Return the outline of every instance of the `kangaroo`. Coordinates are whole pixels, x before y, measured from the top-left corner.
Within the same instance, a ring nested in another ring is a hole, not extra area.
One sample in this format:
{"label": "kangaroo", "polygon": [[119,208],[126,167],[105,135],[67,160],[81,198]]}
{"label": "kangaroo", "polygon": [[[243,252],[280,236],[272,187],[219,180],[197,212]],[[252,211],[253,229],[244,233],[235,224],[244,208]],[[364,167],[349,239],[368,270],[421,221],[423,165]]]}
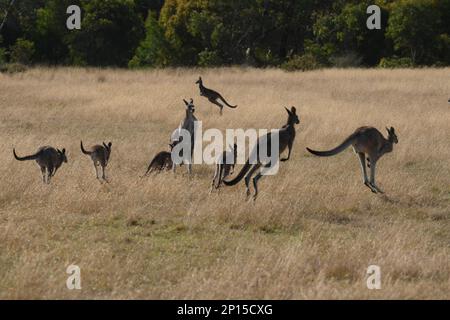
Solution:
{"label": "kangaroo", "polygon": [[[173,166],[173,164],[171,156],[171,152],[163,151],[161,151],[154,157],[150,163],[146,172],[142,177],[148,176],[149,174],[155,170],[160,171],[165,170],[163,169],[170,170]],[[176,142],[169,144],[169,147],[171,151],[173,148],[176,144]]]}
{"label": "kangaroo", "polygon": [[[195,108],[193,103],[193,99],[190,99],[190,103],[183,99],[186,106],[186,113],[185,118],[177,130],[176,134],[172,138],[172,145],[174,146],[182,141],[183,137],[177,136],[178,132],[182,129],[189,131],[191,142],[190,158],[186,155],[180,154],[181,157],[183,157],[183,162],[187,162],[187,170],[189,174],[192,172],[192,166],[191,164],[194,151],[195,133],[195,122],[199,120],[194,116]],[[177,163],[173,162],[172,169],[175,173]],[[182,166],[182,163],[178,164]]]}
{"label": "kangaroo", "polygon": [[205,97],[212,103],[216,105],[220,108],[220,115],[222,115],[223,111],[223,105],[216,100],[218,99],[222,100],[224,104],[231,108],[235,108],[238,106],[236,105],[234,106],[229,104],[222,96],[221,94],[211,89],[204,87],[201,76],[196,82],[199,86],[200,91],[200,95]]}
{"label": "kangaroo", "polygon": [[102,177],[101,177],[104,181],[108,182],[105,173],[105,169],[110,159],[112,143],[105,144],[105,142],[101,145],[96,145],[92,146],[89,150],[85,150],[81,140],[80,146],[82,153],[90,156],[93,162],[96,174],[96,178],[100,180],[98,169],[98,166],[101,166],[102,170]]}
{"label": "kangaroo", "polygon": [[[288,148],[288,157],[280,159],[283,162],[289,160],[291,155],[293,144],[295,137],[295,125],[300,123],[299,117],[297,116],[295,107],[291,107],[291,110],[285,108],[288,113],[288,119],[286,124],[278,131],[279,136],[279,145],[278,156],[280,156],[285,149]],[[252,175],[261,167],[266,168],[272,166],[271,162],[264,164],[262,163],[258,156],[258,162],[255,164],[250,164],[250,159],[247,160],[244,166],[236,177],[232,181],[223,180],[223,183],[228,186],[236,185],[245,175],[246,193],[248,198],[251,194],[249,184]],[[251,154],[258,152],[261,141],[267,141],[267,150],[271,151],[271,133],[268,134],[259,138]],[[253,200],[256,200],[258,193],[258,189],[257,184],[259,180],[263,175],[261,169],[253,179],[253,184],[255,191],[253,196]]]}
{"label": "kangaroo", "polygon": [[[216,163],[216,167],[211,186],[210,193],[214,187],[218,189],[223,181],[223,179],[227,177],[233,173],[236,162],[237,156],[237,147],[236,142],[232,148],[230,144],[230,151],[225,151],[217,158]],[[227,160],[232,162],[229,163],[228,164]]]}
{"label": "kangaroo", "polygon": [[[384,193],[375,183],[375,173],[377,161],[385,154],[393,151],[393,145],[398,143],[398,139],[394,127],[386,128],[389,137],[386,140],[383,136],[376,128],[364,126],[359,128],[338,146],[332,150],[326,151],[317,151],[306,148],[309,152],[315,155],[324,157],[336,155],[344,150],[351,145],[359,157],[363,179],[363,183],[374,193]],[[370,169],[370,180],[368,179],[366,169],[366,155],[369,163],[368,165]]]}
{"label": "kangaroo", "polygon": [[35,154],[29,156],[21,157],[17,156],[14,148],[13,150],[13,154],[16,160],[22,161],[31,160],[35,160],[38,165],[40,166],[43,179],[43,183],[49,184],[51,179],[56,173],[56,172],[63,163],[67,163],[66,151],[64,148],[61,150],[48,146],[44,146],[39,148]]}

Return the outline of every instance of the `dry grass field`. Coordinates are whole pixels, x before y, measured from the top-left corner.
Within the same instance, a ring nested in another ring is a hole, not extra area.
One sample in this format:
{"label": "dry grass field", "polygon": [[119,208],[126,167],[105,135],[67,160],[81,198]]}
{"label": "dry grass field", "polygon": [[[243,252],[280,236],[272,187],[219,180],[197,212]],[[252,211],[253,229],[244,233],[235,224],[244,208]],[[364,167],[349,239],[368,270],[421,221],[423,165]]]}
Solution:
{"label": "dry grass field", "polygon": [[[101,299],[105,298],[182,299],[222,299],[241,298],[270,299],[411,299],[450,299],[450,106],[448,102],[450,92],[449,69],[395,70],[327,70],[304,73],[287,73],[277,70],[244,69],[137,71],[64,68],[54,69],[36,68],[23,73],[0,76],[0,299]],[[143,179],[139,178],[156,152],[166,149],[170,135],[185,115],[182,98],[193,97],[197,115],[205,128],[280,128],[287,118],[284,106],[295,105],[301,118],[291,160],[281,164],[278,175],[260,179],[260,198],[255,202],[246,202],[243,183],[209,195],[209,188],[214,168],[206,165],[196,165],[190,178],[184,168]],[[358,159],[350,149],[332,158],[319,158],[306,153],[305,146],[321,150],[334,147],[361,125],[374,125],[386,136],[385,126],[394,126],[400,139],[393,152],[384,156],[378,163],[377,180],[386,195],[375,195],[362,184]],[[69,162],[60,168],[50,185],[43,185],[38,167],[33,161],[19,162],[13,159],[12,147],[21,155],[32,154],[41,144],[66,148]],[[80,138],[87,145],[104,141],[113,141],[108,185],[96,181],[91,160],[79,151]],[[206,86],[219,90],[237,109],[225,108],[221,118],[217,108],[199,96],[195,81],[201,73]],[[366,288],[367,267],[373,264],[381,266],[382,290],[370,290]],[[81,290],[68,290],[66,269],[71,263],[81,267]]]}

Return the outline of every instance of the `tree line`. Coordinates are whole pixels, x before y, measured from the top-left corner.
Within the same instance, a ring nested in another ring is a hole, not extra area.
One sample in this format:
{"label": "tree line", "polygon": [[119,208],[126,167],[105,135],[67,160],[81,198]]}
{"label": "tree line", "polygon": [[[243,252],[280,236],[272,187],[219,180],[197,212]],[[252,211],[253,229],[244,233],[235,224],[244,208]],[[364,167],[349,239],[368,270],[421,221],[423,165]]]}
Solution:
{"label": "tree line", "polygon": [[[236,65],[246,65],[258,67],[281,67],[288,70],[306,70],[325,67],[378,67],[450,66],[450,0],[98,0],[14,0],[0,0],[0,22],[5,21],[0,33],[0,64],[10,63],[50,65],[107,66],[136,68],[147,67],[194,66],[210,67]],[[67,15],[66,10],[69,5],[78,5],[81,9],[81,30],[68,30],[66,26]],[[374,4],[381,8],[381,29],[369,30],[365,24],[368,18],[367,7]]]}

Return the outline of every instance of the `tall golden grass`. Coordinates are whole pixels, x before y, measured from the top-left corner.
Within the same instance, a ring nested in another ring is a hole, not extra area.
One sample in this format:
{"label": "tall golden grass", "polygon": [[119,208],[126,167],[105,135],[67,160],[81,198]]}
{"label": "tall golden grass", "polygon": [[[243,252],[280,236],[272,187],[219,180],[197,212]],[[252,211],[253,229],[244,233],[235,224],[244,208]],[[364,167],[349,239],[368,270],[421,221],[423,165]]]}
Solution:
{"label": "tall golden grass", "polygon": [[[64,68],[35,68],[24,73],[0,76],[0,298],[82,298],[174,298],[337,299],[450,298],[450,106],[447,101],[450,93],[449,69],[395,70],[327,70],[304,73],[287,73],[277,70],[229,69],[137,71]],[[158,151],[165,150],[171,133],[185,116],[182,98],[192,98],[197,108],[196,114],[206,128],[278,128],[286,122],[285,106],[296,106],[301,118],[291,160],[281,164],[278,175],[261,179],[259,200],[246,203],[243,183],[208,195],[214,167],[196,165],[190,178],[183,169],[140,180],[150,160]],[[305,150],[306,146],[321,149],[332,148],[362,124],[374,126],[384,133],[385,126],[394,126],[400,139],[393,152],[380,159],[377,172],[378,183],[386,195],[375,195],[362,184],[357,157],[349,150],[335,157],[323,159],[311,156]],[[41,144],[67,148],[69,162],[61,167],[49,186],[42,184],[39,167],[33,162],[19,162],[13,159],[12,147],[21,155],[32,154]],[[91,160],[79,151],[80,138],[87,145],[104,141],[113,141],[111,161],[108,170],[110,184],[101,184],[96,180]],[[220,118],[218,108],[199,96],[195,81],[201,73],[206,85],[221,92],[229,102],[240,106],[233,110],[226,108]],[[366,288],[367,268],[373,264],[381,266],[382,290],[370,290]],[[66,269],[72,263],[81,268],[81,290],[68,290]]]}

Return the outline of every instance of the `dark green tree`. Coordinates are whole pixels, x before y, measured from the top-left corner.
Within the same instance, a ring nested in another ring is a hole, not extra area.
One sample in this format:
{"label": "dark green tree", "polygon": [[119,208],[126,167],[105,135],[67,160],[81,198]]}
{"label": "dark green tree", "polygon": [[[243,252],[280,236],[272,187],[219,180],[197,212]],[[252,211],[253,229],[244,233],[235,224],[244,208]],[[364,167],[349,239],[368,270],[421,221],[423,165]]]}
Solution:
{"label": "dark green tree", "polygon": [[388,16],[388,12],[381,5],[381,30],[369,30],[366,25],[367,20],[369,16],[366,11],[369,5],[374,4],[374,1],[364,0],[363,1],[351,2],[334,6],[334,10],[318,13],[317,17],[314,24],[314,33],[316,42],[322,46],[327,47],[330,54],[336,56],[359,56],[363,64],[369,66],[376,66],[385,52],[385,32]]}
{"label": "dark green tree", "polygon": [[81,30],[71,33],[71,37],[69,45],[72,61],[77,64],[99,66],[116,66],[123,67],[127,65],[144,34],[144,24],[141,17],[135,10],[135,6],[133,0],[82,0],[83,9]]}
{"label": "dark green tree", "polygon": [[432,62],[433,57],[436,53],[437,47],[438,28],[440,21],[440,13],[436,4],[438,1],[430,0],[401,0],[394,3],[391,10],[386,36],[393,41],[394,48],[400,55],[410,57],[414,64],[426,64]]}
{"label": "dark green tree", "polygon": [[164,35],[164,31],[156,19],[156,13],[149,12],[145,25],[146,33],[146,37],[140,44],[136,51],[135,55],[129,63],[129,66],[133,68],[140,67],[163,67],[169,65],[170,61],[171,51],[168,43]]}
{"label": "dark green tree", "polygon": [[81,5],[80,0],[47,0],[44,7],[37,9],[36,26],[32,32],[31,36],[36,46],[36,59],[40,62],[55,64],[69,63],[69,54],[68,43],[70,39],[70,33],[75,31],[69,31],[66,26],[66,21],[69,15],[66,12],[68,6],[73,5]]}

